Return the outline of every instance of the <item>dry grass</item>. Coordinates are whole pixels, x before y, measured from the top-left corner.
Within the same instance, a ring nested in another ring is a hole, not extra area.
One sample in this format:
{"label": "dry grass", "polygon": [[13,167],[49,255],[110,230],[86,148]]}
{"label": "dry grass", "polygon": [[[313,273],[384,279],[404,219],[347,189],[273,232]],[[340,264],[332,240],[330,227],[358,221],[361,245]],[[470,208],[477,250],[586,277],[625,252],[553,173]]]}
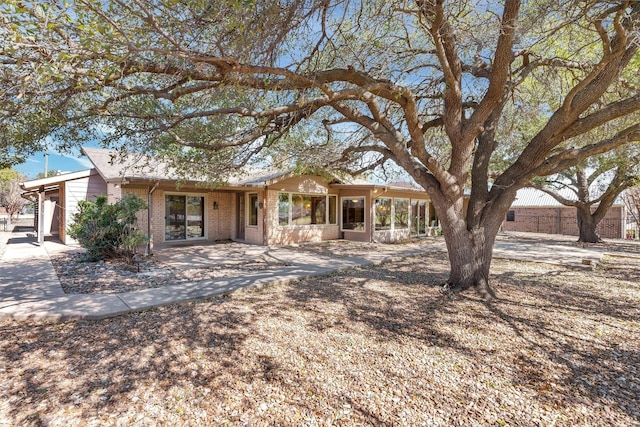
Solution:
{"label": "dry grass", "polygon": [[617,271],[615,259],[607,269],[586,272],[545,265],[495,260],[492,283],[499,298],[488,304],[470,294],[455,297],[443,296],[433,284],[444,282],[448,266],[440,253],[375,267],[356,269],[341,274],[237,294],[232,297],[178,305],[97,322],[75,321],[54,324],[0,321],[0,425],[311,425],[445,426],[454,425],[637,425],[640,421],[640,265]]}

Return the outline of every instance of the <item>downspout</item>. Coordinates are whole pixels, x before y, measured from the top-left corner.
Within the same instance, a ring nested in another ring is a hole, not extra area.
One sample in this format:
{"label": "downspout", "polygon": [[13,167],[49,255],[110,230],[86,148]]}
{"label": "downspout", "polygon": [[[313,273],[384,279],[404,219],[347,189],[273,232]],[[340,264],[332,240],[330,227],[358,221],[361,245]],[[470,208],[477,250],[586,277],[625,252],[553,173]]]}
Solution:
{"label": "downspout", "polygon": [[37,241],[39,245],[42,245],[44,241],[44,187],[40,187],[38,193],[38,222]]}
{"label": "downspout", "polygon": [[147,210],[147,232],[148,240],[147,245],[145,251],[145,256],[153,255],[152,250],[152,195],[155,190],[158,186],[160,182],[156,182],[152,188],[148,191]]}

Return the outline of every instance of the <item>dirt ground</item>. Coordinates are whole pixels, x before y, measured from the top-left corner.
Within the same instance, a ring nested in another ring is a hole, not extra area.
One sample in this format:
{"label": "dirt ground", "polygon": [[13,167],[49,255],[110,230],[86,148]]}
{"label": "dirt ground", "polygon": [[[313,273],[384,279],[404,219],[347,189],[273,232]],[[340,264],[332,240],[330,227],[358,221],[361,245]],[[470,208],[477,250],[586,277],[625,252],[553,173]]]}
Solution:
{"label": "dirt ground", "polygon": [[59,323],[0,321],[0,425],[87,425],[180,425],[319,426],[340,425],[417,426],[482,425],[513,426],[636,425],[640,423],[640,264],[636,258],[606,257],[594,272],[541,264],[495,260],[492,269],[492,284],[498,298],[488,303],[471,292],[453,297],[441,294],[437,285],[446,280],[448,265],[444,254],[429,254],[405,260],[220,298],[172,306],[100,321],[71,321]]}

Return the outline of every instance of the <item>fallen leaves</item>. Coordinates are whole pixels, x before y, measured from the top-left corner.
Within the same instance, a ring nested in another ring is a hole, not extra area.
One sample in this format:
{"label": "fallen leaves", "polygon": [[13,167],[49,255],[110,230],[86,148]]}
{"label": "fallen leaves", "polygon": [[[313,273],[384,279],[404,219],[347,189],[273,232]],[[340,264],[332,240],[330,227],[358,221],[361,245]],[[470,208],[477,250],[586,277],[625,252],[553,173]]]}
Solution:
{"label": "fallen leaves", "polygon": [[81,321],[56,323],[2,321],[0,325],[0,425],[8,425],[428,425],[634,425],[640,421],[640,286],[618,267],[587,272],[547,265],[495,260],[492,271],[492,283],[498,297],[487,304],[471,292],[451,300],[439,294],[437,284],[446,279],[448,265],[438,253],[294,283],[173,306],[96,322]]}

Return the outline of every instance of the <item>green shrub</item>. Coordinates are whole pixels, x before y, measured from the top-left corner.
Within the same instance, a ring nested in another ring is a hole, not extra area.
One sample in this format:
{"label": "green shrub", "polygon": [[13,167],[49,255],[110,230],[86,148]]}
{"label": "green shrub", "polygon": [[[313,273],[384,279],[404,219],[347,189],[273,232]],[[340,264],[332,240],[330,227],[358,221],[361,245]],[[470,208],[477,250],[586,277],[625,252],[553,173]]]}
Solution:
{"label": "green shrub", "polygon": [[130,259],[136,251],[137,247],[146,241],[146,237],[136,227],[136,214],[146,208],[146,202],[134,195],[128,194],[114,204],[108,204],[106,195],[99,195],[95,201],[79,201],[78,210],[72,217],[73,223],[67,231],[69,236],[78,241],[80,245],[86,249],[88,259],[92,261],[123,256]]}

